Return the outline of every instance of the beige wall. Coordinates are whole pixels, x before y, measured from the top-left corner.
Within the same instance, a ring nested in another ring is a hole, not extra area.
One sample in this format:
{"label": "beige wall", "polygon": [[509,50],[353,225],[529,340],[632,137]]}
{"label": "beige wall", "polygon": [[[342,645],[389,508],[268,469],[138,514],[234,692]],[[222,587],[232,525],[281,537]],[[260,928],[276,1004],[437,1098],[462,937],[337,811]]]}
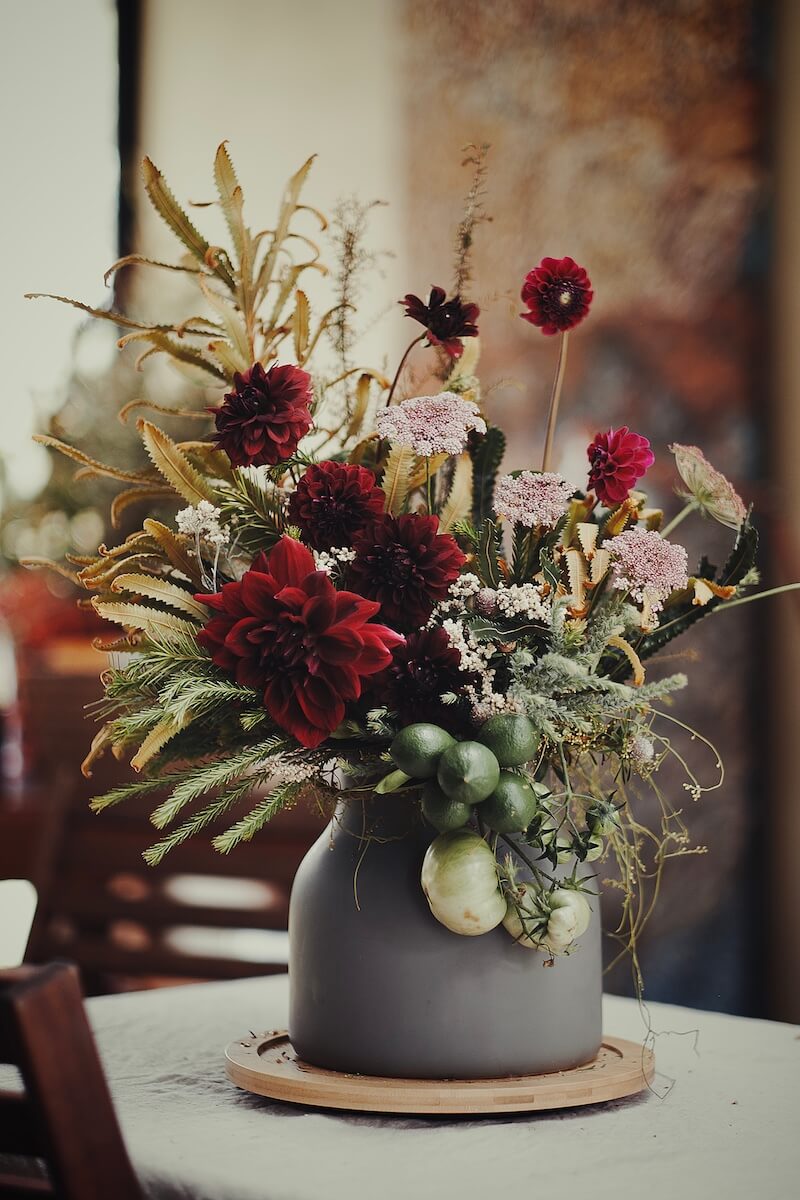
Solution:
{"label": "beige wall", "polygon": [[[403,280],[403,148],[399,115],[399,62],[394,0],[238,0],[223,6],[208,0],[145,0],[140,148],[160,167],[180,201],[213,199],[212,166],[216,146],[226,138],[242,184],[252,228],[261,228],[273,222],[284,183],[310,154],[318,155],[304,198],[327,212],[340,198],[356,194],[363,202],[381,198],[390,204],[374,213],[374,245],[397,255],[383,262],[384,279],[377,278],[365,310],[365,322],[383,311],[383,320],[366,336],[361,360],[377,366],[388,352],[393,357],[405,337],[402,321],[386,317],[392,303],[407,290]],[[140,208],[140,246],[156,256],[175,255],[175,242],[144,203]],[[148,310],[175,287],[174,276],[158,275],[159,292],[148,290]],[[223,238],[218,212],[200,209],[196,218],[203,231],[216,229]]]}

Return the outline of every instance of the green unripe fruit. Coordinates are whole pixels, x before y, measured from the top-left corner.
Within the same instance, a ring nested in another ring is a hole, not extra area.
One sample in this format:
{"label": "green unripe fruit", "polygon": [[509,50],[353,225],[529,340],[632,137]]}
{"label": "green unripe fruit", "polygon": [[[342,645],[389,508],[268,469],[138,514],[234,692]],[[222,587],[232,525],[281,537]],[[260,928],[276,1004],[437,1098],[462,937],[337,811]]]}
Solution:
{"label": "green unripe fruit", "polygon": [[526,715],[505,713],[495,715],[486,721],[477,735],[477,740],[488,747],[494,754],[501,767],[519,766],[530,761],[537,753],[539,745],[539,738],[533,725]]}
{"label": "green unripe fruit", "polygon": [[500,767],[496,757],[487,747],[478,742],[466,741],[453,745],[442,754],[438,764],[437,779],[440,786],[449,798],[471,805],[478,804],[487,798],[496,788],[500,777]]}
{"label": "green unripe fruit", "polygon": [[455,739],[446,731],[438,726],[427,723],[415,723],[401,730],[394,739],[390,748],[390,756],[397,767],[412,778],[425,779],[435,776],[440,757],[445,750],[455,744]]}
{"label": "green unripe fruit", "polygon": [[498,883],[495,855],[485,841],[471,830],[461,829],[437,836],[428,849],[422,864],[421,883],[432,913],[439,922],[455,933],[467,936],[482,935],[499,925],[506,913],[506,901]]}
{"label": "green unripe fruit", "polygon": [[472,806],[463,802],[452,799],[445,794],[434,780],[429,780],[422,789],[421,808],[426,819],[440,834],[462,828],[469,820],[472,814]]}
{"label": "green unripe fruit", "polygon": [[538,808],[538,799],[532,787],[523,779],[509,771],[501,771],[497,788],[481,805],[481,820],[491,829],[499,833],[522,832],[528,828]]}

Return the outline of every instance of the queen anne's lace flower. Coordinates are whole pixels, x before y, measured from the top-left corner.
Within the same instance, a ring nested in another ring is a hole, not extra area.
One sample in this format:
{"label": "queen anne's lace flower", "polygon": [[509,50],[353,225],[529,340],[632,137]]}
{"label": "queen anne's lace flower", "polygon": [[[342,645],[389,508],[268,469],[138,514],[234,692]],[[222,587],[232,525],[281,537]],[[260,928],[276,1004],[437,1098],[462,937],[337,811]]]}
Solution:
{"label": "queen anne's lace flower", "polygon": [[422,396],[407,400],[396,406],[384,409],[377,415],[376,424],[378,434],[394,443],[410,447],[418,455],[428,457],[438,454],[458,455],[465,449],[469,432],[473,430],[482,433],[486,433],[486,425],[476,404],[446,390],[435,396]]}
{"label": "queen anne's lace flower", "polygon": [[518,476],[505,475],[498,480],[495,490],[494,505],[495,513],[499,516],[528,527],[543,526],[555,526],[564,514],[569,500],[575,490],[560,474],[550,472],[536,473],[524,471]]}
{"label": "queen anne's lace flower", "polygon": [[604,543],[604,547],[611,553],[612,585],[619,590],[630,592],[633,599],[648,606],[653,613],[659,611],[664,600],[674,591],[687,587],[687,553],[684,547],[667,541],[656,531],[634,528],[624,532]]}
{"label": "queen anne's lace flower", "polygon": [[746,510],[744,503],[726,477],[712,466],[698,447],[676,444],[669,446],[675,457],[677,470],[688,491],[687,499],[693,499],[704,513],[728,527],[737,530],[746,518]]}

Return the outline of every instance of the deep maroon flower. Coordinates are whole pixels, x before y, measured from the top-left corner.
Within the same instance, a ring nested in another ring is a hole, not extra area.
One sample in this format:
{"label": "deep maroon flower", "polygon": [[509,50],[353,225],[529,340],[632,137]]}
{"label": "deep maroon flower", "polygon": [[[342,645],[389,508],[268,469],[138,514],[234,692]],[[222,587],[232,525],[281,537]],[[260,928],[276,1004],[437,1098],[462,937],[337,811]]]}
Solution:
{"label": "deep maroon flower", "polygon": [[611,507],[623,502],[640,477],[653,465],[655,458],[648,439],[631,431],[625,425],[617,430],[609,429],[607,433],[598,433],[587,449],[587,455],[590,463],[589,484],[604,505]]}
{"label": "deep maroon flower", "polygon": [[304,541],[317,550],[327,550],[333,547],[349,547],[354,535],[372,519],[383,512],[385,496],[381,489],[377,487],[374,474],[366,468],[355,465],[326,461],[309,467],[301,479],[290,499],[288,512],[290,521],[302,530]]}
{"label": "deep maroon flower", "polygon": [[439,517],[410,514],[393,517],[386,514],[359,533],[352,543],[357,556],[350,566],[348,579],[360,594],[380,602],[382,618],[401,631],[416,630],[427,621],[436,602],[445,597],[451,583],[457,578],[465,558],[452,536],[438,533]]}
{"label": "deep maroon flower", "polygon": [[217,433],[215,438],[216,446],[225,451],[234,467],[274,465],[291,457],[299,442],[313,424],[309,408],[311,397],[311,379],[306,372],[293,365],[273,365],[267,372],[258,361],[248,371],[234,374],[234,390],[226,394],[220,407],[208,410],[214,415]]}
{"label": "deep maroon flower", "polygon": [[370,621],[380,606],[348,591],[336,591],[325,573],[316,571],[312,553],[298,542],[284,536],[268,555],[260,553],[240,581],[225,584],[219,593],[197,597],[216,612],[197,639],[211,651],[213,662],[240,683],[263,692],[264,705],[276,723],[309,749],[318,746],[344,719],[346,702],[360,699],[363,679],[388,667],[393,649],[403,640],[395,631]]}
{"label": "deep maroon flower", "polygon": [[463,354],[463,337],[477,337],[478,329],[475,323],[480,313],[479,307],[473,303],[464,303],[458,295],[447,300],[445,290],[437,286],[432,286],[427,304],[416,295],[407,294],[401,302],[406,310],[406,315],[423,325],[427,331],[427,340],[432,345],[440,345],[454,360]]}
{"label": "deep maroon flower", "polygon": [[[397,715],[403,725],[419,721],[434,723],[453,732],[464,730],[469,722],[468,702],[462,694],[466,685],[476,683],[476,674],[463,672],[460,668],[461,656],[457,648],[452,645],[445,630],[439,626],[409,634],[405,643],[394,650],[391,664],[376,682],[380,687],[381,701]],[[458,697],[455,703],[445,704],[440,697],[448,692]]]}
{"label": "deep maroon flower", "polygon": [[523,319],[540,328],[545,335],[552,335],[572,329],[587,315],[593,296],[591,284],[585,269],[577,265],[570,256],[559,260],[546,256],[538,267],[529,272],[523,284],[521,296],[529,311],[519,314]]}

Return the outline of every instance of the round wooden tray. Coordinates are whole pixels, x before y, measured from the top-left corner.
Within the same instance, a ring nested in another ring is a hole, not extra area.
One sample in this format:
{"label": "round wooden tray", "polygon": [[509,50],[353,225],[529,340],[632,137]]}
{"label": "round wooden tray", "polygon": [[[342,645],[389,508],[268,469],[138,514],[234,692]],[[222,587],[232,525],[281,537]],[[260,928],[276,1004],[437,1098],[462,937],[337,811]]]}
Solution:
{"label": "round wooden tray", "polygon": [[540,1075],[474,1080],[430,1080],[387,1078],[340,1073],[311,1066],[297,1058],[285,1031],[272,1031],[229,1044],[225,1051],[227,1077],[240,1089],[273,1099],[315,1107],[393,1114],[440,1115],[470,1114],[489,1115],[512,1112],[539,1111],[587,1105],[633,1095],[645,1089],[654,1078],[655,1062],[653,1052],[633,1042],[615,1038],[606,1038],[595,1061],[570,1070]]}

